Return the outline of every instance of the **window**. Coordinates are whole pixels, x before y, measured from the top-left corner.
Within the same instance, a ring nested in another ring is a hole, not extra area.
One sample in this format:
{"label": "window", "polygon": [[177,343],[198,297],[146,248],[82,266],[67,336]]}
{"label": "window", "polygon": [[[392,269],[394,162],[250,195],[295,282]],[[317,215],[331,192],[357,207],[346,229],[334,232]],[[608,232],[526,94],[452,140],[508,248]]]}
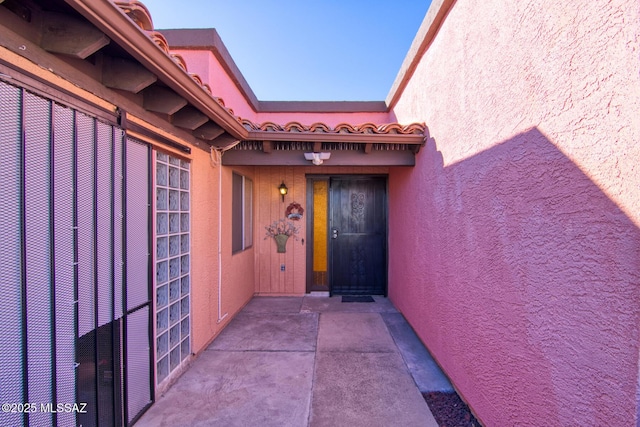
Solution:
{"label": "window", "polygon": [[232,205],[232,252],[235,253],[246,249],[252,246],[253,242],[253,225],[252,220],[253,208],[252,204],[253,198],[253,184],[251,179],[233,172]]}
{"label": "window", "polygon": [[155,291],[156,306],[156,341],[157,383],[161,384],[190,354],[190,202],[190,163],[167,154],[157,151],[156,156],[156,283]]}

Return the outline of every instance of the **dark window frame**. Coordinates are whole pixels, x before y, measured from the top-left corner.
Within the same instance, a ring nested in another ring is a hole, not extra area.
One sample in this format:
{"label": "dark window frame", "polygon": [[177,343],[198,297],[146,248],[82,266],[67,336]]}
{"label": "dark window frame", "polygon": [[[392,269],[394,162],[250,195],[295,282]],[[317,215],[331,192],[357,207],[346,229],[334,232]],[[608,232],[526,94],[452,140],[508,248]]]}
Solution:
{"label": "dark window frame", "polygon": [[232,177],[232,253],[236,254],[253,247],[253,183],[252,179],[236,172],[233,172]]}

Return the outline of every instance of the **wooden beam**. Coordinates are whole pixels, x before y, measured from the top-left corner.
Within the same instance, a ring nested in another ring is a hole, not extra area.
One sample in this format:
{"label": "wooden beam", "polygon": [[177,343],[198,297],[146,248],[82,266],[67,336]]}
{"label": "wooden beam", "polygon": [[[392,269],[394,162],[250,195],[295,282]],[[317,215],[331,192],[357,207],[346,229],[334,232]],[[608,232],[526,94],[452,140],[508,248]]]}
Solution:
{"label": "wooden beam", "polygon": [[372,150],[372,145],[371,143],[367,143],[366,145],[365,143],[364,152],[366,154],[370,154]]}
{"label": "wooden beam", "polygon": [[43,15],[41,47],[50,52],[68,55],[77,58],[84,59],[96,52],[109,43],[110,39],[103,33],[87,22],[77,19],[66,14],[54,12],[45,12]]}
{"label": "wooden beam", "polygon": [[143,91],[144,100],[143,105],[144,108],[150,111],[170,115],[174,114],[182,108],[187,105],[187,101],[171,90],[157,85],[153,85]]}
{"label": "wooden beam", "polygon": [[214,145],[215,147],[222,148],[226,148],[236,143],[238,140],[236,137],[230,134],[225,132],[225,133],[221,135],[211,142],[211,145]]}
{"label": "wooden beam", "polygon": [[130,92],[137,93],[149,86],[157,81],[157,77],[146,69],[136,62],[121,58],[116,58],[105,56],[103,64],[102,77],[102,81],[105,86]]}
{"label": "wooden beam", "polygon": [[206,115],[202,113],[197,109],[190,106],[186,106],[178,111],[172,116],[171,121],[174,125],[185,129],[194,130],[199,127],[206,123],[209,119]]}
{"label": "wooden beam", "polygon": [[1,0],[0,4],[4,3],[3,7],[5,7],[23,20],[27,22],[31,22],[32,18],[32,12],[30,8],[21,4],[19,0],[7,0],[9,1]]}
{"label": "wooden beam", "polygon": [[225,132],[223,128],[212,121],[209,121],[204,124],[193,131],[193,135],[198,138],[203,139],[209,141],[213,140]]}
{"label": "wooden beam", "polygon": [[272,152],[273,146],[273,145],[272,141],[263,141],[262,146],[263,144],[263,152],[268,154]]}
{"label": "wooden beam", "polygon": [[230,133],[239,139],[246,139],[249,131],[224,106],[220,104],[189,75],[163,50],[158,48],[154,40],[118,8],[114,6],[114,1],[78,0],[63,0],[66,4],[70,6],[110,37],[118,46],[130,54],[134,59],[143,64],[167,86],[174,90],[177,94],[187,99],[190,104],[199,109]]}
{"label": "wooden beam", "polygon": [[321,152],[322,150],[322,142],[314,142],[313,151],[316,152]]}

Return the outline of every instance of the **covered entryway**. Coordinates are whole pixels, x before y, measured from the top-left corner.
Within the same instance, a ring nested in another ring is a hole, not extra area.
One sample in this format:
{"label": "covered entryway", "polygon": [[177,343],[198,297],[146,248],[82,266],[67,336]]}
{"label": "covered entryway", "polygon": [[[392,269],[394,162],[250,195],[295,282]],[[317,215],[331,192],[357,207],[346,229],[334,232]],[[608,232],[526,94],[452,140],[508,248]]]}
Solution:
{"label": "covered entryway", "polygon": [[387,287],[387,217],[386,176],[310,176],[307,183],[309,217],[308,215],[307,238],[310,243],[307,266],[307,292],[329,292],[333,294],[362,295],[385,295]]}
{"label": "covered entryway", "polygon": [[[294,121],[281,127],[270,122],[262,125],[247,123],[253,140],[244,140],[223,151],[222,164],[232,173],[247,176],[252,180],[256,196],[253,201],[252,227],[255,235],[264,237],[254,240],[250,248],[254,255],[255,277],[254,288],[257,295],[286,296],[312,293],[316,296],[345,295],[387,295],[388,198],[387,183],[390,169],[415,166],[415,156],[425,139],[425,127],[421,125],[399,126],[366,124],[353,126],[342,123],[333,128],[316,122],[313,126],[304,126]],[[276,221],[287,225],[287,243],[279,247],[268,229]]]}

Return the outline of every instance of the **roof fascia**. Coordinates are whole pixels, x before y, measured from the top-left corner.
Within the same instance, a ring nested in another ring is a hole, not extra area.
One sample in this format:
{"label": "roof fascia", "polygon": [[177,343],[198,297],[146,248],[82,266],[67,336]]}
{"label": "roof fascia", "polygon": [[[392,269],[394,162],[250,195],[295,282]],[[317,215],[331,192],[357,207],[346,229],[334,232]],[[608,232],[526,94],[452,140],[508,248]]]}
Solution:
{"label": "roof fascia", "polygon": [[270,141],[280,141],[295,142],[299,141],[310,142],[331,142],[368,143],[393,143],[413,145],[421,146],[424,142],[424,135],[408,134],[376,134],[364,133],[350,134],[336,133],[332,134],[322,133],[284,132],[262,131],[249,131],[249,140],[261,141],[265,140]]}
{"label": "roof fascia", "polygon": [[233,136],[239,139],[246,139],[248,132],[224,107],[220,105],[162,50],[158,48],[154,41],[146,34],[117,7],[110,2],[90,0],[64,0],[71,6],[104,32],[112,40],[123,48],[131,55],[156,75],[166,84],[217,123]]}
{"label": "roof fascia", "polygon": [[422,57],[434,39],[456,0],[433,0],[413,42],[406,56],[386,99],[386,104],[390,110],[395,106],[415,71]]}

